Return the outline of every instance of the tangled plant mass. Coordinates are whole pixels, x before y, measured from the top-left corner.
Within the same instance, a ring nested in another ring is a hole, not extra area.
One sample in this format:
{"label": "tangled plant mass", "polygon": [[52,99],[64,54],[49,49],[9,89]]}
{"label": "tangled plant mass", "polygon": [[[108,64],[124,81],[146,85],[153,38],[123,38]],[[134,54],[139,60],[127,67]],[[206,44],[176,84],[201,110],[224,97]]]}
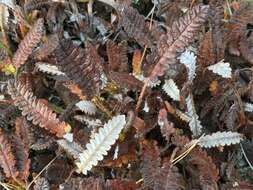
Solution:
{"label": "tangled plant mass", "polygon": [[0,0],[0,121],[0,189],[23,190],[27,189],[42,190],[86,190],[90,189],[105,190],[207,190],[253,189],[253,154],[253,76],[253,2],[246,0],[184,0],[180,1],[160,0],[48,0]]}

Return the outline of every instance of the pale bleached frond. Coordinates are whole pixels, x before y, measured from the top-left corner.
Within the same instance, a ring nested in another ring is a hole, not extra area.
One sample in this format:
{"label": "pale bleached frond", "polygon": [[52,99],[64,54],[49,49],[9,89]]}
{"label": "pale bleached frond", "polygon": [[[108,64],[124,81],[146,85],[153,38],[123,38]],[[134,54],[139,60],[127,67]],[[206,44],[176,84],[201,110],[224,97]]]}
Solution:
{"label": "pale bleached frond", "polygon": [[95,119],[88,117],[84,115],[77,115],[73,117],[76,119],[76,120],[81,122],[82,123],[83,123],[87,124],[88,127],[94,128],[103,126],[102,122],[100,121],[102,120],[96,119]]}
{"label": "pale bleached frond", "polygon": [[175,82],[171,79],[167,80],[166,79],[164,86],[163,84],[163,89],[169,97],[170,96],[173,100],[177,101],[180,101],[180,92]]}
{"label": "pale bleached frond", "polygon": [[193,52],[192,52],[188,50],[187,50],[181,54],[179,58],[180,62],[185,65],[188,71],[188,81],[192,82],[196,75],[196,57]]}
{"label": "pale bleached frond", "polygon": [[[161,83],[161,81],[157,78],[152,79],[154,80],[148,80],[148,87],[153,88],[154,88],[160,85]],[[139,74],[141,75],[133,75],[134,77],[143,82],[148,79],[146,76],[145,78],[143,74]]]}
{"label": "pale bleached frond", "polygon": [[84,150],[80,145],[75,142],[68,142],[70,141],[63,139],[59,139],[61,140],[57,140],[57,143],[61,149],[63,149],[67,154],[75,159],[78,159],[79,158],[79,154],[81,154]]}
{"label": "pale bleached frond", "polygon": [[253,112],[253,104],[251,103],[245,103],[244,106],[244,111],[247,112]]}
{"label": "pale bleached frond", "polygon": [[199,117],[196,112],[194,102],[192,95],[191,93],[186,99],[187,111],[187,115],[189,115],[191,119],[190,118],[189,125],[191,130],[193,134],[193,136],[197,136],[201,135],[202,131],[202,127],[203,128],[200,121],[199,122]]}
{"label": "pale bleached frond", "polygon": [[96,108],[96,107],[91,101],[83,100],[81,102],[80,100],[77,104],[76,102],[76,105],[80,110],[89,115],[93,115],[95,114],[97,109]]}
{"label": "pale bleached frond", "polygon": [[57,66],[42,62],[37,62],[35,66],[35,68],[41,72],[46,73],[52,75],[61,76],[65,76],[65,73],[61,72],[58,68]]}
{"label": "pale bleached frond", "polygon": [[0,0],[0,4],[1,4],[10,8],[14,10],[15,8],[15,4],[14,0]]}
{"label": "pale bleached frond", "polygon": [[200,138],[199,143],[200,146],[205,148],[209,148],[221,146],[228,146],[233,144],[237,144],[241,142],[243,139],[243,135],[239,133],[235,132],[227,131],[229,132],[219,132],[221,131],[214,133],[210,135],[206,135]]}
{"label": "pale bleached frond", "polygon": [[89,170],[91,170],[92,167],[97,165],[98,161],[102,160],[105,154],[106,156],[111,147],[116,141],[118,138],[121,131],[126,123],[125,115],[119,115],[114,117],[106,123],[103,127],[99,129],[98,133],[95,134],[94,138],[92,138],[86,146],[86,150],[79,154],[79,159],[76,163],[77,167],[78,167],[77,172],[82,172],[85,176]]}
{"label": "pale bleached frond", "polygon": [[217,74],[223,77],[224,78],[231,78],[232,74],[232,70],[230,66],[230,63],[226,62],[223,61],[225,60],[222,60],[217,63],[213,65],[207,67],[208,69],[209,70],[216,74]]}

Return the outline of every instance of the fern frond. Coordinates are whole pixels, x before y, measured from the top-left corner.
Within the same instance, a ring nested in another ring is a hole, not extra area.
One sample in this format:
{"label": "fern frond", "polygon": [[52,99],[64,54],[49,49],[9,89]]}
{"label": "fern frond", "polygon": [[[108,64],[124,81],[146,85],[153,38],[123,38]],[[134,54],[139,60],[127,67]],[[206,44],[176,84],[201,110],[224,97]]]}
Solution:
{"label": "fern frond", "polygon": [[217,132],[210,135],[207,135],[200,138],[199,144],[201,147],[208,148],[216,147],[221,146],[228,146],[233,144],[237,144],[241,142],[243,139],[243,135],[239,133],[235,132],[230,132],[230,131],[228,132]]}
{"label": "fern frond", "polygon": [[180,92],[176,84],[173,79],[168,79],[170,80],[166,80],[164,86],[163,84],[163,89],[169,97],[170,96],[173,100],[177,101],[180,101]]}
{"label": "fern frond", "polygon": [[3,169],[3,170],[6,175],[6,177],[11,177],[15,179],[18,175],[19,173],[17,170],[16,165],[16,161],[14,155],[12,151],[12,148],[11,143],[8,138],[4,132],[2,128],[0,128],[0,164]]}
{"label": "fern frond", "polygon": [[15,53],[13,59],[13,64],[16,68],[17,69],[22,65],[25,63],[32,51],[37,45],[40,41],[44,32],[44,23],[43,19],[38,19],[31,29],[19,45],[18,48],[18,49]]}
{"label": "fern frond", "polygon": [[79,155],[79,159],[76,163],[78,170],[76,170],[80,173],[81,171],[85,176],[89,170],[91,170],[92,166],[93,166],[97,165],[98,161],[102,160],[104,155],[107,155],[107,152],[115,142],[118,138],[121,131],[126,123],[125,116],[126,115],[119,115],[114,117],[105,124],[103,128],[100,128],[98,132],[94,136],[86,146],[86,150],[80,154]]}
{"label": "fern frond", "polygon": [[128,64],[127,49],[127,45],[125,41],[124,41],[118,45],[113,42],[110,40],[108,40],[106,45],[106,49],[108,57],[109,68],[113,71],[120,72],[127,72],[128,70]]}
{"label": "fern frond", "polygon": [[41,72],[46,73],[52,75],[61,76],[65,76],[65,73],[61,72],[57,67],[57,66],[42,62],[38,62],[35,64],[35,68]]}
{"label": "fern frond", "polygon": [[59,139],[61,140],[57,140],[58,145],[71,156],[75,159],[78,159],[79,158],[79,154],[81,154],[84,150],[80,145],[75,142],[70,142],[64,139]]}
{"label": "fern frond", "polygon": [[102,125],[102,124],[101,120],[97,119],[93,119],[88,117],[84,115],[75,115],[74,118],[82,123],[88,124],[86,125],[89,127],[93,127],[91,128],[97,127],[101,127]]}
{"label": "fern frond", "polygon": [[165,72],[167,69],[167,65],[175,63],[176,59],[178,53],[180,53],[184,51],[185,47],[189,46],[189,45],[194,39],[195,34],[198,32],[201,26],[205,21],[208,15],[209,10],[209,6],[202,6],[200,5],[196,6],[192,9],[183,17],[177,22],[174,22],[172,26],[168,30],[167,34],[160,37],[161,43],[167,42],[161,46],[161,51],[160,53],[161,57],[151,73],[150,78],[154,78],[158,76],[163,76]]}
{"label": "fern frond", "polygon": [[14,10],[15,9],[15,5],[14,0],[0,0],[0,4],[1,4],[10,8]]}
{"label": "fern frond", "polygon": [[188,50],[187,50],[181,54],[179,58],[180,62],[185,65],[188,71],[188,81],[192,82],[195,77],[196,73],[196,57],[193,52],[191,52]]}
{"label": "fern frond", "polygon": [[191,130],[193,134],[193,136],[197,136],[201,135],[202,131],[202,126],[199,120],[199,117],[196,112],[194,103],[193,98],[191,93],[186,99],[187,111],[187,113],[191,118],[189,122],[189,125]]}
{"label": "fern frond", "polygon": [[228,62],[224,62],[224,60],[222,60],[217,63],[213,65],[207,67],[208,69],[209,70],[216,74],[217,74],[223,77],[224,78],[231,78],[232,76],[232,70],[229,63]]}
{"label": "fern frond", "polygon": [[96,95],[100,95],[100,90],[104,87],[103,80],[104,82],[102,75],[104,74],[101,57],[99,56],[95,47],[88,43],[85,50],[79,47],[75,47],[71,40],[65,40],[59,43],[58,47],[54,51],[55,58],[56,60],[56,64],[59,65],[59,69],[63,72],[82,89],[83,95],[87,95],[88,98],[91,98]]}
{"label": "fern frond", "polygon": [[135,39],[138,43],[144,47],[146,45],[149,47],[153,46],[152,45],[152,36],[147,25],[145,21],[145,17],[142,15],[140,15],[138,10],[123,3],[119,5],[118,5],[116,9],[119,15],[119,27],[123,27],[125,32],[127,33],[129,37]]}
{"label": "fern frond", "polygon": [[34,96],[32,92],[28,90],[26,86],[22,85],[19,81],[11,80],[8,83],[8,92],[11,96],[14,102],[14,105],[18,107],[22,112],[22,116],[26,116],[27,120],[32,121],[33,125],[38,125],[43,128],[44,128],[53,134],[54,134],[58,137],[63,137],[65,133],[69,132],[70,128],[70,126],[64,122],[59,122],[61,121],[57,118],[55,113],[40,100],[39,100]]}
{"label": "fern frond", "polygon": [[89,115],[93,115],[95,114],[97,109],[96,108],[96,107],[91,101],[83,100],[81,102],[80,100],[77,104],[76,102],[76,105],[80,110]]}
{"label": "fern frond", "polygon": [[248,102],[244,104],[244,111],[247,112],[253,112],[253,104],[252,103],[248,103]]}

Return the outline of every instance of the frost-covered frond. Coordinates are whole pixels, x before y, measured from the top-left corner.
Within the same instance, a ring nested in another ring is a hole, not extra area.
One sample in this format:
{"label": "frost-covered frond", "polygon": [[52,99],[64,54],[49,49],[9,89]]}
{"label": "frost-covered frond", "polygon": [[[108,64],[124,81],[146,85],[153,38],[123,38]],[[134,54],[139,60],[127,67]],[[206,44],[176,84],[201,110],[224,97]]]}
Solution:
{"label": "frost-covered frond", "polygon": [[108,154],[107,153],[118,138],[121,131],[126,123],[125,115],[119,115],[114,117],[106,123],[103,127],[99,129],[98,133],[95,134],[94,138],[92,138],[86,146],[86,150],[79,154],[79,159],[76,163],[76,164],[78,168],[77,172],[82,172],[85,176],[90,169],[94,166],[97,165],[98,161],[102,160],[105,154],[106,155]]}
{"label": "frost-covered frond", "polygon": [[148,113],[150,109],[148,105],[148,102],[146,100],[144,104],[143,111],[146,111],[144,112]]}
{"label": "frost-covered frond", "polygon": [[173,100],[177,101],[180,101],[180,92],[176,84],[173,80],[174,79],[168,79],[170,80],[166,80],[164,86],[163,84],[163,89],[169,97],[170,96]]}
{"label": "frost-covered frond", "polygon": [[76,102],[76,105],[80,110],[89,115],[94,115],[96,112],[96,107],[91,101],[83,100],[81,102],[80,100],[77,104]]}
{"label": "frost-covered frond", "polygon": [[243,140],[243,135],[239,133],[235,132],[227,131],[229,132],[217,132],[210,135],[207,135],[200,138],[199,144],[201,147],[210,148],[215,147],[228,145],[227,146],[234,144],[241,143],[239,142]]}
{"label": "frost-covered frond", "polygon": [[95,128],[97,127],[101,127],[102,125],[102,124],[101,120],[97,119],[93,119],[84,115],[78,115],[74,116],[74,118],[82,123],[88,124],[86,125],[89,127]]}
{"label": "frost-covered frond", "polygon": [[193,52],[191,52],[188,50],[187,50],[181,54],[179,58],[180,62],[186,66],[188,71],[188,81],[192,82],[195,77],[196,73],[196,57]]}
{"label": "frost-covered frond", "polygon": [[192,95],[190,94],[186,99],[187,109],[187,113],[191,118],[189,122],[189,125],[191,130],[193,134],[193,136],[197,136],[201,135],[202,131],[202,126],[199,120],[199,117],[196,112],[194,103]]}
{"label": "frost-covered frond", "polygon": [[65,77],[65,73],[61,72],[58,68],[57,66],[46,63],[41,62],[37,62],[35,66],[35,68],[41,72],[53,75],[55,75],[59,76],[64,75]]}
{"label": "frost-covered frond", "polygon": [[4,4],[3,5],[8,7],[12,9],[15,9],[15,5],[14,0],[0,0],[0,4]]}
{"label": "frost-covered frond", "polygon": [[245,103],[244,106],[244,111],[247,112],[253,112],[253,104],[251,103]]}
{"label": "frost-covered frond", "polygon": [[232,74],[232,70],[230,66],[230,63],[226,62],[223,61],[225,60],[222,60],[217,63],[206,68],[214,73],[215,73],[223,77],[224,78],[231,78]]}
{"label": "frost-covered frond", "polygon": [[75,142],[68,142],[70,141],[63,139],[59,139],[61,140],[57,140],[57,143],[60,147],[62,149],[70,156],[71,156],[75,159],[78,159],[79,158],[79,154],[81,154],[84,150],[80,145]]}
{"label": "frost-covered frond", "polygon": [[[160,85],[161,83],[161,82],[158,78],[154,78],[156,79],[150,80],[148,82],[148,87],[153,88],[154,88]],[[143,74],[139,74],[141,75],[132,75],[139,80],[144,82],[147,78],[148,77],[144,77]]]}

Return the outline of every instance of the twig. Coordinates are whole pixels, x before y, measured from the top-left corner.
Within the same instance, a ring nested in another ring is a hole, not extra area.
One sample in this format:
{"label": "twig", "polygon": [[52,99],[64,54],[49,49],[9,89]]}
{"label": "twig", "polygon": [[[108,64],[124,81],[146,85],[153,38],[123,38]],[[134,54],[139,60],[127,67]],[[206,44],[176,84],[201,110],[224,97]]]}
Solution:
{"label": "twig", "polygon": [[249,166],[250,166],[251,170],[253,170],[253,166],[252,165],[248,159],[248,158],[245,152],[241,143],[240,142],[240,147],[244,157]]}

